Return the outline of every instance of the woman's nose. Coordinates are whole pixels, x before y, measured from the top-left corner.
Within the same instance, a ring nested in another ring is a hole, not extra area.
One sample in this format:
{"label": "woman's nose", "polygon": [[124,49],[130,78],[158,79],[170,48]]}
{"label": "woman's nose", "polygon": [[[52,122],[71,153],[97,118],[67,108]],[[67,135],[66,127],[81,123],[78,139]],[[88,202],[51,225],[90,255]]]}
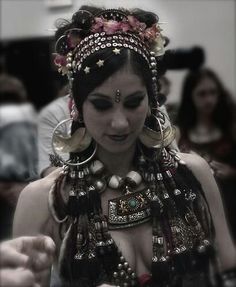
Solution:
{"label": "woman's nose", "polygon": [[112,129],[119,132],[123,132],[126,131],[129,125],[129,122],[127,116],[123,110],[117,109],[114,113],[112,118],[111,121],[111,125]]}

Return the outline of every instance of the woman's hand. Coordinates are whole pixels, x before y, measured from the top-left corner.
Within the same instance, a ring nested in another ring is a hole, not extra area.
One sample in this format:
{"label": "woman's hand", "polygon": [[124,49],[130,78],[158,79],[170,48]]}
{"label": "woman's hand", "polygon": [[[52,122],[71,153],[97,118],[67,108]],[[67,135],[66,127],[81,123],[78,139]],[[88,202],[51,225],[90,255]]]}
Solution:
{"label": "woman's hand", "polygon": [[22,286],[27,287],[36,287],[41,286],[43,277],[50,272],[50,268],[52,263],[55,250],[55,245],[51,238],[46,236],[38,236],[36,237],[19,237],[15,239],[6,241],[0,244],[0,278],[1,286],[5,287],[9,286],[14,287]]}

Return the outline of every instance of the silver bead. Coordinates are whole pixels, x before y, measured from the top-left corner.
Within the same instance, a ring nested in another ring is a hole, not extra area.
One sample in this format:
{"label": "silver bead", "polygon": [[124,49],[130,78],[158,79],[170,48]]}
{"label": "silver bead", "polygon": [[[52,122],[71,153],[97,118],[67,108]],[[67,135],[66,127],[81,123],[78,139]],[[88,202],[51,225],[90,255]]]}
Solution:
{"label": "silver bead", "polygon": [[164,199],[168,199],[169,197],[169,195],[166,191],[164,194]]}
{"label": "silver bead", "polygon": [[164,241],[163,237],[158,237],[157,242],[159,245],[163,245]]}
{"label": "silver bead", "polygon": [[83,177],[84,179],[84,172],[83,171],[79,171],[78,174],[78,178],[82,179]]}
{"label": "silver bead", "polygon": [[128,274],[131,274],[132,273],[132,269],[129,267],[127,270]]}
{"label": "silver bead", "polygon": [[156,68],[156,64],[157,63],[153,62],[149,65],[151,65],[151,68]]}
{"label": "silver bead", "polygon": [[114,278],[117,278],[118,277],[118,273],[116,272],[114,272],[113,275]]}
{"label": "silver bead", "polygon": [[101,173],[104,169],[104,166],[102,162],[98,160],[96,160],[92,162],[90,166],[90,169],[93,174],[97,174]]}
{"label": "silver bead", "polygon": [[122,264],[118,264],[118,268],[120,271],[123,267],[123,265]]}
{"label": "silver bead", "polygon": [[83,171],[85,175],[89,175],[90,173],[90,171],[88,167],[85,167],[83,170]]}
{"label": "silver bead", "polygon": [[103,192],[106,188],[106,182],[103,180],[96,180],[94,183],[94,185],[95,189],[99,192]]}
{"label": "silver bead", "polygon": [[125,260],[124,256],[121,256],[120,258],[120,262],[124,263],[125,261]]}
{"label": "silver bead", "polygon": [[74,190],[72,188],[69,192],[69,196],[76,196],[76,194]]}
{"label": "silver bead", "polygon": [[158,70],[154,69],[151,71],[153,76],[154,74],[156,77],[157,73],[157,71]]}
{"label": "silver bead", "polygon": [[175,189],[174,192],[174,193],[176,196],[181,194],[181,191],[179,189]]}
{"label": "silver bead", "polygon": [[135,171],[131,171],[127,174],[126,178],[128,178],[134,183],[135,183],[136,186],[140,184],[142,180],[142,179],[141,175],[137,172]]}
{"label": "silver bead", "polygon": [[73,170],[69,172],[69,174],[70,178],[75,179],[77,176],[77,172]]}
{"label": "silver bead", "polygon": [[110,188],[117,189],[120,187],[122,178],[121,177],[116,175],[112,175],[108,182],[108,185]]}

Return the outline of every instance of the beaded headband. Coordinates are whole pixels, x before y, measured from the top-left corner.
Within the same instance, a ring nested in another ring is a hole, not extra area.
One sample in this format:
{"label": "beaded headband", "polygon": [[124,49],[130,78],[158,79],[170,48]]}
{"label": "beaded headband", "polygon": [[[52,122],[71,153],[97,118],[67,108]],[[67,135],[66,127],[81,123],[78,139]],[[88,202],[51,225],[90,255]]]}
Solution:
{"label": "beaded headband", "polygon": [[140,21],[132,15],[120,9],[108,9],[100,12],[94,16],[88,11],[84,10],[80,10],[76,13],[81,13],[81,17],[85,16],[92,22],[88,32],[87,30],[86,32],[88,36],[81,37],[82,29],[78,28],[72,28],[66,31],[56,42],[56,49],[57,53],[54,61],[58,68],[59,72],[66,74],[70,82],[72,83],[75,73],[80,72],[87,74],[95,70],[98,70],[105,65],[108,58],[105,59],[101,58],[91,66],[83,67],[83,63],[86,59],[86,58],[102,49],[110,49],[111,51],[110,56],[119,56],[122,49],[130,49],[141,55],[146,61],[152,73],[153,89],[154,93],[157,94],[157,83],[156,85],[157,68],[156,57],[164,55],[164,48],[165,40],[161,33],[161,30],[158,24],[154,24],[150,27],[147,27],[145,23]]}

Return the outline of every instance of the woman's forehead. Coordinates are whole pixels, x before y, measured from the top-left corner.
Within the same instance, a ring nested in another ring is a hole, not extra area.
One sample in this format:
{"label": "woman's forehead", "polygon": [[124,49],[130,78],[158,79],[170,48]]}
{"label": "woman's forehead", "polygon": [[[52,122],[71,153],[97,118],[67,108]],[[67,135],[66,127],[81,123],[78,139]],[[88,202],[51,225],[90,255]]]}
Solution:
{"label": "woman's forehead", "polygon": [[108,78],[99,86],[95,88],[93,92],[95,91],[97,92],[106,94],[117,89],[126,94],[126,93],[130,94],[132,91],[139,90],[146,90],[146,88],[143,81],[141,77],[131,69],[127,67],[125,67],[117,71]]}
{"label": "woman's forehead", "polygon": [[117,84],[119,85],[123,85],[132,83],[136,83],[138,85],[143,86],[143,82],[141,76],[134,72],[134,71],[126,69],[123,69],[119,70],[112,75],[106,80],[104,81],[102,85],[100,85],[100,88],[103,88],[108,86]]}

